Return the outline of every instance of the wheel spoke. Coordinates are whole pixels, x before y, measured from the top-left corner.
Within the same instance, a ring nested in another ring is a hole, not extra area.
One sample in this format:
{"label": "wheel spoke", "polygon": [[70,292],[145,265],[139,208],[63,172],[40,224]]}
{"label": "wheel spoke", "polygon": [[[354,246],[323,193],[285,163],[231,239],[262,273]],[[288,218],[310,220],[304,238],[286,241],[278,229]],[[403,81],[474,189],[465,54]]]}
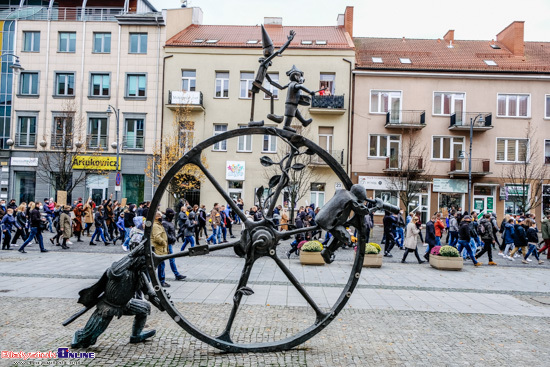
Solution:
{"label": "wheel spoke", "polygon": [[286,276],[289,280],[308,303],[312,307],[316,313],[317,319],[318,321],[322,319],[326,314],[319,307],[309,294],[286,265],[278,258],[276,254],[271,256],[276,263]]}
{"label": "wheel spoke", "polygon": [[274,195],[271,199],[269,207],[266,216],[271,219],[276,204],[284,185],[285,181],[285,175],[288,175],[288,172],[291,168],[293,159],[296,155],[295,148],[291,148],[291,151],[287,160],[285,166],[282,170],[281,176],[278,184],[276,187]]}
{"label": "wheel spoke", "polygon": [[242,299],[243,294],[240,290],[247,285],[247,284],[255,259],[252,257],[246,259],[245,265],[235,292],[233,299],[233,306],[228,320],[224,331],[216,338],[224,341],[232,343],[230,335],[232,326]]}
{"label": "wheel spoke", "polygon": [[[185,250],[183,251],[165,255],[159,255],[153,254],[153,256],[155,267],[161,262],[167,260],[173,259],[174,258],[187,257],[191,256],[189,250]],[[227,248],[232,247],[240,243],[240,239],[239,241],[234,241],[234,242],[217,245],[212,245],[208,246],[208,252],[212,252],[222,250]]]}
{"label": "wheel spoke", "polygon": [[199,160],[194,162],[200,169],[216,189],[222,196],[227,203],[238,216],[245,222],[247,221],[247,217],[238,207],[227,193],[217,181],[214,177],[210,172]]}
{"label": "wheel spoke", "polygon": [[279,231],[277,233],[279,242],[281,240],[285,240],[295,235],[311,231],[313,232],[318,230],[321,228],[317,225],[314,226],[301,228],[283,232]]}

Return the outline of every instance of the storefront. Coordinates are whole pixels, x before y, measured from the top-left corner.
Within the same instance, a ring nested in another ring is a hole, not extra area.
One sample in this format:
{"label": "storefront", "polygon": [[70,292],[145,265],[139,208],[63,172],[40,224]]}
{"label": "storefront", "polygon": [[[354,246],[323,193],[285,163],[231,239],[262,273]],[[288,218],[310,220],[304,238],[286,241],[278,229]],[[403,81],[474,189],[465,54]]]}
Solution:
{"label": "storefront", "polygon": [[[380,199],[385,202],[396,206],[400,206],[399,197],[399,193],[395,184],[388,177],[378,176],[359,176],[358,184],[364,187],[367,191],[367,195],[372,198],[376,198]],[[383,214],[382,210],[375,213],[376,214]]]}
{"label": "storefront", "polygon": [[495,197],[496,185],[492,185],[474,184],[473,191],[473,209],[478,213],[491,213],[496,212],[496,202]]}
{"label": "storefront", "polygon": [[14,177],[13,184],[13,194],[11,198],[15,199],[18,204],[22,202],[28,203],[36,200],[36,172],[38,164],[38,158],[24,157],[12,157],[10,160],[10,164],[12,168]]}
{"label": "storefront", "polygon": [[465,196],[468,192],[468,181],[461,179],[440,179],[434,178],[432,191],[438,194],[438,211],[442,211],[445,216],[451,208],[457,210],[464,208]]}
{"label": "storefront", "polygon": [[[97,205],[101,205],[102,201],[109,198],[110,194],[114,192],[114,185],[109,186],[109,174],[111,171],[116,172],[117,166],[116,157],[106,156],[76,156],[73,162],[73,170],[85,170],[92,173],[86,173],[85,186],[85,198],[91,198]],[[118,169],[122,169],[122,161],[119,157]]]}
{"label": "storefront", "polygon": [[411,197],[407,211],[408,214],[413,212],[420,213],[421,222],[426,224],[429,219],[429,213],[430,203],[429,199],[430,195],[430,183],[426,182],[418,183],[415,182],[410,184],[416,193],[415,195]]}
{"label": "storefront", "polygon": [[123,174],[121,183],[122,187],[122,198],[127,198],[127,202],[136,204],[144,202],[144,194],[145,176],[138,174]]}
{"label": "storefront", "polygon": [[543,185],[543,191],[542,210],[542,211],[543,216],[546,211],[550,211],[550,185]]}
{"label": "storefront", "polygon": [[529,185],[520,185],[506,184],[501,188],[500,195],[501,200],[504,200],[504,214],[517,215],[525,212],[525,206],[529,201]]}

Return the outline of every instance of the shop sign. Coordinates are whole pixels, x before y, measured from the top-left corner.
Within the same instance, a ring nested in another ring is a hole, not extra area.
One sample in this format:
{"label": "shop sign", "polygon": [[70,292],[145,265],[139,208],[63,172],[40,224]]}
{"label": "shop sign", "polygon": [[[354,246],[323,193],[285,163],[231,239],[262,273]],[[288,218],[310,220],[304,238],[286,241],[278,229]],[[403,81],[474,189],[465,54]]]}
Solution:
{"label": "shop sign", "polygon": [[386,177],[376,176],[359,176],[358,184],[369,190],[397,190],[400,185],[399,182],[394,182],[390,179]]}
{"label": "shop sign", "polygon": [[491,211],[492,212],[494,210],[494,206],[493,197],[487,197],[487,211]]}
{"label": "shop sign", "polygon": [[24,157],[11,157],[11,160],[10,165],[13,166],[28,166],[28,167],[32,166],[37,167],[38,165],[38,158]]}
{"label": "shop sign", "polygon": [[238,181],[244,181],[245,179],[245,161],[226,161],[226,178],[227,180]]}
{"label": "shop sign", "polygon": [[468,193],[468,181],[461,179],[441,179],[433,178],[433,192],[456,193]]}
{"label": "shop sign", "polygon": [[479,213],[480,212],[484,210],[484,199],[475,199],[474,202],[474,210]]}
{"label": "shop sign", "polygon": [[[116,157],[101,156],[74,156],[72,169],[95,170],[108,170],[115,171],[117,168]],[[119,158],[119,170],[121,167],[121,158]]]}

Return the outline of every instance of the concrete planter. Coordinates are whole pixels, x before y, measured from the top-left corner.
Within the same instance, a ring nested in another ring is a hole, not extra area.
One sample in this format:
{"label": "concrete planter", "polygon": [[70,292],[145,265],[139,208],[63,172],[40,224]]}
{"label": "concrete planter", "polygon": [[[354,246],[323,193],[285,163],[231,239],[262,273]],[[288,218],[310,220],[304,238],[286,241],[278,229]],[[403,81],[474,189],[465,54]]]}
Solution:
{"label": "concrete planter", "polygon": [[429,255],[429,261],[430,265],[435,268],[441,270],[449,270],[458,271],[462,270],[463,266],[463,259],[461,256],[457,257],[451,257],[441,256]]}
{"label": "concrete planter", "polygon": [[383,255],[381,251],[380,253],[376,254],[365,254],[363,262],[363,267],[372,268],[380,268],[382,265]]}
{"label": "concrete planter", "polygon": [[301,264],[306,265],[325,265],[324,259],[322,257],[320,252],[310,252],[300,251],[300,260]]}

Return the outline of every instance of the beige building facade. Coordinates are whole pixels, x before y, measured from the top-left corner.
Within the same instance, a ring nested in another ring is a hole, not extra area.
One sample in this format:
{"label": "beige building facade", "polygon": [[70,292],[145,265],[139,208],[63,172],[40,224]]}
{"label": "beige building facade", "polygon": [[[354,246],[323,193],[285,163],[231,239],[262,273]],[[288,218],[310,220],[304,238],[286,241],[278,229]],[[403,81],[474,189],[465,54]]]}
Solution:
{"label": "beige building facade", "polygon": [[[192,138],[195,144],[214,135],[247,126],[250,120],[252,99],[250,91],[262,54],[260,26],[210,26],[197,24],[202,17],[199,8],[173,10],[187,15],[177,17],[196,23],[173,30],[171,21],[167,29],[167,36],[164,84],[164,134],[189,134],[178,130],[177,111],[186,108],[189,112],[188,119],[193,127]],[[347,172],[349,163],[349,113],[351,72],[355,56],[351,33],[352,8],[339,18],[340,24],[328,27],[301,27],[283,26],[281,18],[266,18],[265,27],[277,50],[285,42],[291,29],[296,32],[296,36],[282,57],[275,58],[268,71],[271,78],[284,86],[289,82],[286,72],[295,66],[304,72],[306,87],[314,92],[324,88],[330,92],[321,97],[318,93],[312,97],[312,105],[298,107],[305,119],[312,118],[313,123],[301,131],[303,135],[317,143],[332,154]],[[243,199],[246,211],[256,203],[255,192],[261,186],[267,187],[267,182],[274,173],[261,166],[259,157],[266,156],[277,162],[287,151],[288,145],[278,138],[261,135],[253,135],[228,140],[207,148],[203,152],[209,171],[234,200]],[[296,205],[322,205],[332,197],[336,188],[341,184],[322,160],[307,161],[308,187]],[[210,207],[216,202],[225,202],[208,179],[200,184],[200,198],[190,195],[189,202],[205,204]],[[283,128],[266,117],[270,110],[270,100],[261,91],[255,98],[255,120],[265,120],[265,126]],[[275,91],[274,114],[284,115],[286,93],[264,84],[270,90]],[[289,196],[281,196],[280,205],[288,205]],[[295,119],[293,123],[298,128],[299,122]],[[173,16],[168,10],[167,20]]]}
{"label": "beige building facade", "polygon": [[[354,72],[355,98],[352,137],[352,179],[366,188],[369,195],[400,205],[406,211],[421,211],[424,224],[435,211],[447,212],[451,208],[481,212],[495,212],[500,219],[506,214],[519,214],[526,210],[521,199],[523,190],[527,191],[531,203],[539,203],[530,212],[541,218],[543,208],[550,209],[550,183],[547,168],[550,163],[550,131],[548,127],[550,100],[550,64],[547,59],[550,44],[537,42],[523,42],[523,22],[514,22],[499,34],[496,41],[454,41],[454,31],[449,31],[442,40],[428,40],[357,38],[356,42],[358,63]],[[425,184],[420,186],[408,208],[404,208],[394,183],[397,176],[405,176],[414,170]],[[521,170],[528,170],[525,183],[517,179]],[[472,133],[470,156],[470,129]],[[468,181],[471,172],[471,189]]]}

